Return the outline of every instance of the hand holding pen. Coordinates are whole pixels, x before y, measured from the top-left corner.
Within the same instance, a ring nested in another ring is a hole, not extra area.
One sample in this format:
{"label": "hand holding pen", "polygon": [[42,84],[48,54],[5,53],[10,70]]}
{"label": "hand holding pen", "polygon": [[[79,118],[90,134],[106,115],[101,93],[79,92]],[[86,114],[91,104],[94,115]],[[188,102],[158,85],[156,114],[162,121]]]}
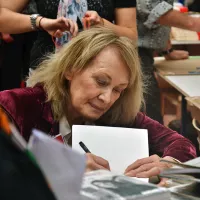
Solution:
{"label": "hand holding pen", "polygon": [[79,144],[84,151],[85,151],[87,160],[86,161],[86,172],[97,170],[103,169],[106,170],[110,170],[110,167],[108,161],[104,159],[101,157],[95,155],[91,153],[84,143],[83,142],[79,142]]}

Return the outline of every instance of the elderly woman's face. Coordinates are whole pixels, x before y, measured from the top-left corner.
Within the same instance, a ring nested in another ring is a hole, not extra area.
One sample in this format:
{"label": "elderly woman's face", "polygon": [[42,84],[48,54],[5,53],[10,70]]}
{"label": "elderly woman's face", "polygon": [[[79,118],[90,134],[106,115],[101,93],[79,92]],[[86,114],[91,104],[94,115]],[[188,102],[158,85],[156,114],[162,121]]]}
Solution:
{"label": "elderly woman's face", "polygon": [[96,120],[102,116],[105,112],[109,110],[114,103],[120,96],[121,93],[125,90],[129,83],[129,72],[127,67],[125,63],[121,58],[117,49],[114,49],[114,47],[106,47],[103,51],[99,53],[96,57],[89,65],[87,69],[80,73],[75,73],[70,76],[66,75],[66,77],[70,83],[70,92],[72,105],[72,109],[79,116],[83,117],[90,120]]}

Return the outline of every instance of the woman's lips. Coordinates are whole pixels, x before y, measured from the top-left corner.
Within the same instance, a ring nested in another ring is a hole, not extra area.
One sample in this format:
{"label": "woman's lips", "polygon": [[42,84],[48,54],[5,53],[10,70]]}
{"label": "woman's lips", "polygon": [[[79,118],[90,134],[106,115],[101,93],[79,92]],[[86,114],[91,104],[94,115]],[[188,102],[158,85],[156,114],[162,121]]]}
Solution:
{"label": "woman's lips", "polygon": [[94,104],[90,102],[90,104],[89,102],[90,106],[97,110],[101,112],[103,112],[105,109],[95,105],[96,104]]}

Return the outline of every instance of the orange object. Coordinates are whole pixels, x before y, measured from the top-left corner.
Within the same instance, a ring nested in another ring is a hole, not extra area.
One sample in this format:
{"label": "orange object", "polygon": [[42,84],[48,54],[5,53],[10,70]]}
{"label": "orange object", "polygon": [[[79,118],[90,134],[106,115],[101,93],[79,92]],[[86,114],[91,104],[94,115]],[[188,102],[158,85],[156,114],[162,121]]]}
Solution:
{"label": "orange object", "polygon": [[9,136],[11,133],[11,132],[8,118],[6,114],[4,113],[2,109],[0,109],[0,128],[2,128]]}

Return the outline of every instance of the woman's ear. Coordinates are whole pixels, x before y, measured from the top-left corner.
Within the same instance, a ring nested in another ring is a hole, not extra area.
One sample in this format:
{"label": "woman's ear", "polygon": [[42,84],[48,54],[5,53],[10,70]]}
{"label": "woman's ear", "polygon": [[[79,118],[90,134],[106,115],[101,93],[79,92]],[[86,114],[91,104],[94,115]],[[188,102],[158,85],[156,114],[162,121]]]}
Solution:
{"label": "woman's ear", "polygon": [[64,77],[65,75],[65,78],[69,81],[71,81],[73,77],[73,73],[71,72],[65,72]]}

